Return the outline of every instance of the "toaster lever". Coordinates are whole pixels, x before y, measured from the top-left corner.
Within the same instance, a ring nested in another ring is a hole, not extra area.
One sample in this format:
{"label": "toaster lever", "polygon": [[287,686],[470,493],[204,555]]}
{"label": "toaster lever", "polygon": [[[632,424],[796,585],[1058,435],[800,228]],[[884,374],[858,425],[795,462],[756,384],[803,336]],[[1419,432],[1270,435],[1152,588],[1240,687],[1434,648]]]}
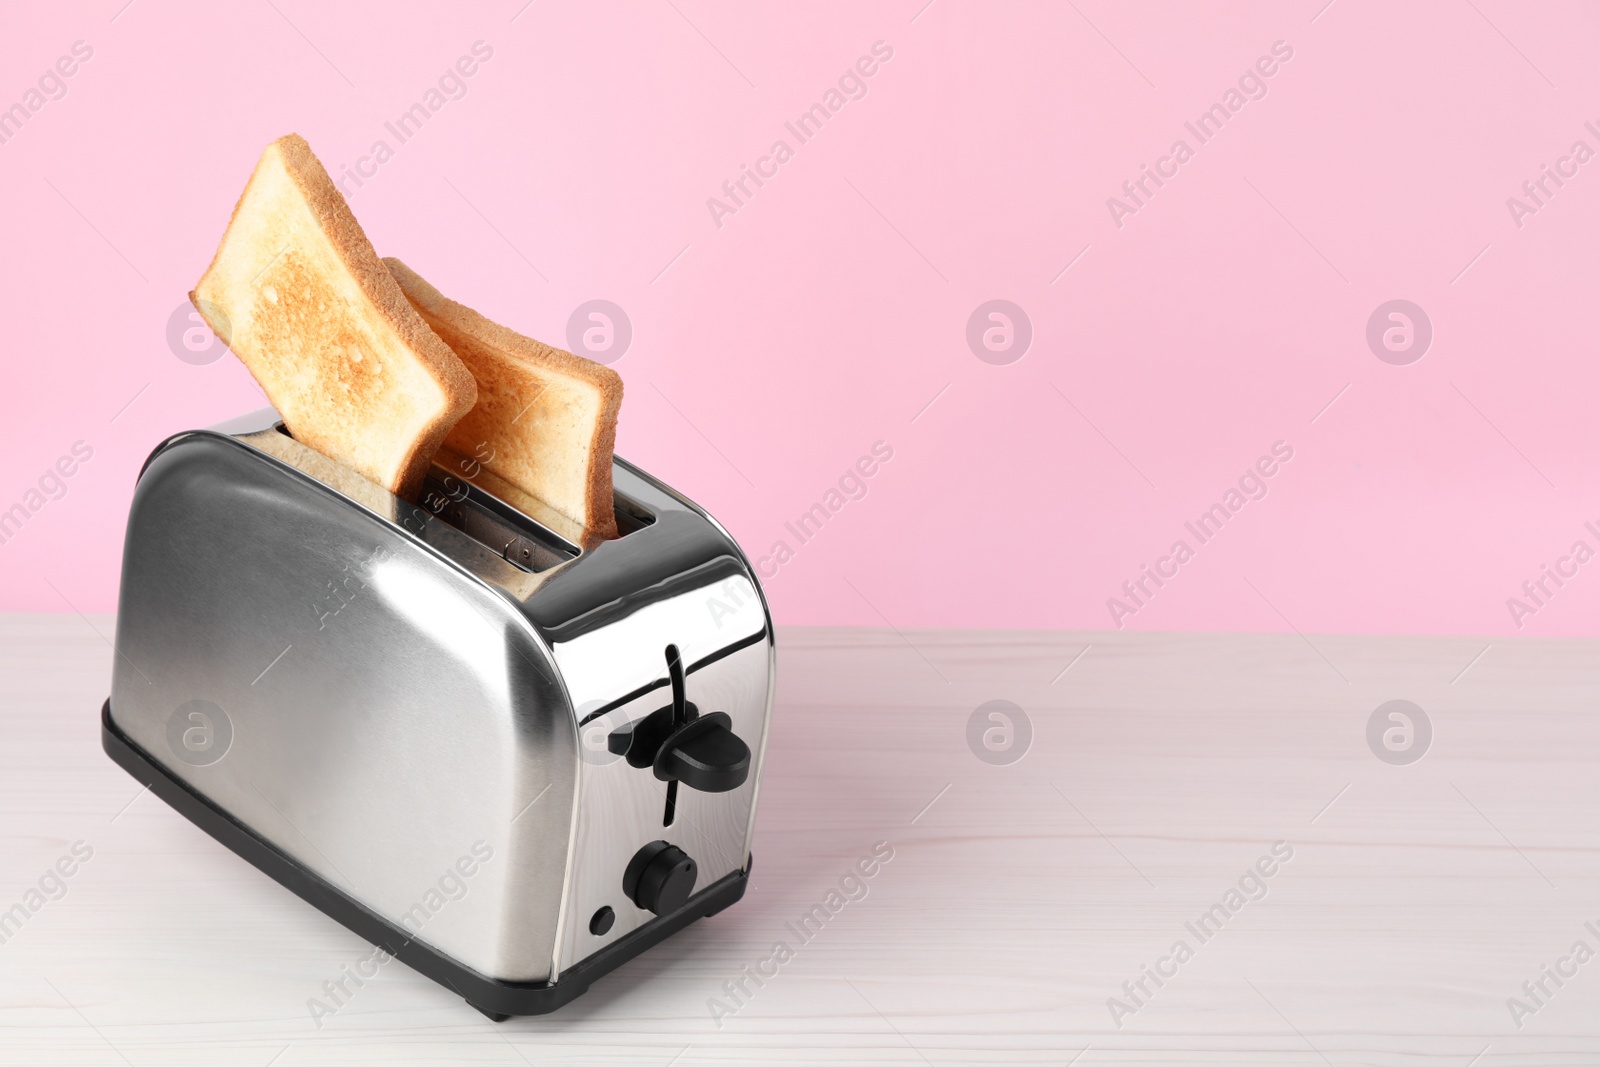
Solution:
{"label": "toaster lever", "polygon": [[723,712],[712,712],[696,718],[672,733],[663,744],[653,763],[654,776],[663,781],[677,780],[690,787],[706,792],[727,792],[743,784],[748,777],[751,755],[747,744],[733,732],[731,718]]}
{"label": "toaster lever", "polygon": [[666,654],[673,702],[651,713],[639,721],[612,732],[606,740],[609,752],[626,756],[631,767],[653,769],[656,778],[669,783],[669,808],[674,802],[677,781],[704,792],[724,792],[737,788],[747,780],[750,766],[750,747],[732,731],[732,719],[721,711],[702,715],[695,704],[686,699],[685,673],[677,646],[667,645]]}
{"label": "toaster lever", "polygon": [[614,754],[627,756],[630,765],[641,769],[651,767],[668,737],[677,729],[699,716],[698,707],[686,699],[685,674],[680,653],[675,645],[669,644],[665,650],[671,687],[672,703],[653,712],[637,722],[620,728],[609,735],[607,741],[608,750]]}
{"label": "toaster lever", "polygon": [[[620,727],[607,736],[607,747],[612,754],[625,756],[631,766],[642,769],[651,767],[663,744],[674,731],[673,711],[672,707],[663,707],[634,723]],[[687,708],[694,709],[692,702]]]}

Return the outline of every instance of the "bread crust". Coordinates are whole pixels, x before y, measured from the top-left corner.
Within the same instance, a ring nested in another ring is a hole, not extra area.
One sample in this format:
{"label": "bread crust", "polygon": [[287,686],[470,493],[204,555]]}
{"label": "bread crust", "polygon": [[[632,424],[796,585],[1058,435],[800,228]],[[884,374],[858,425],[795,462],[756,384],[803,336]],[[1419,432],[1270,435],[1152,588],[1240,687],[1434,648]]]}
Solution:
{"label": "bread crust", "polygon": [[[587,445],[588,461],[584,475],[584,514],[568,516],[585,528],[584,540],[591,545],[617,536],[612,483],[612,460],[618,415],[623,393],[623,379],[611,368],[532,339],[492,321],[475,310],[450,299],[395,257],[382,260],[403,293],[446,342],[458,336],[501,357],[497,367],[479,367],[465,345],[456,346],[457,355],[479,378],[500,373],[507,364],[524,372],[518,395],[530,393],[529,406],[537,399],[540,377],[563,376],[585,383],[601,397]],[[517,481],[490,461],[484,466],[515,485]],[[541,495],[528,485],[518,486],[536,497]]]}
{"label": "bread crust", "polygon": [[[250,201],[251,188],[260,177],[267,155],[277,150],[292,184],[311,211],[339,261],[384,324],[394,333],[439,387],[445,405],[418,428],[413,437],[393,442],[400,451],[394,479],[373,478],[396,495],[415,500],[434,454],[452,428],[475,404],[478,390],[473,375],[418,314],[382,262],[342,196],[306,141],[297,134],[288,134],[269,145],[230,217],[230,232]],[[190,297],[199,312],[220,336],[227,325],[212,321],[204,294],[208,279],[221,268],[229,247],[226,234],[208,268]],[[334,454],[315,426],[287,426],[292,434],[338,460],[348,461],[348,457]],[[256,377],[271,398],[273,384]],[[249,359],[242,359],[255,376]]]}

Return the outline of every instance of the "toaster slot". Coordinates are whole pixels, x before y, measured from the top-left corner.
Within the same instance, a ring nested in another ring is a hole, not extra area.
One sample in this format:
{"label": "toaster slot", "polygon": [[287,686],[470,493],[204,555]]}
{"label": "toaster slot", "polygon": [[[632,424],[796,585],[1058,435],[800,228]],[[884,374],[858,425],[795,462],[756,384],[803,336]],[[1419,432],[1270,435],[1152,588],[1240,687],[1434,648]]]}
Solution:
{"label": "toaster slot", "polygon": [[420,499],[423,507],[443,521],[492,550],[520,569],[538,573],[577,557],[579,549],[467,481],[436,470],[426,478]]}
{"label": "toaster slot", "polygon": [[613,491],[614,511],[619,537],[628,535],[655,523],[655,516],[638,503],[618,492]]}
{"label": "toaster slot", "polygon": [[[542,572],[577,557],[582,551],[566,537],[549,527],[555,526],[574,538],[582,533],[575,523],[508,483],[499,480],[477,460],[458,456],[442,446],[425,481],[419,502],[424,509],[525,571]],[[655,514],[623,493],[613,491],[613,506],[619,537],[634,533],[656,523]],[[293,439],[284,423],[278,421],[273,429]]]}

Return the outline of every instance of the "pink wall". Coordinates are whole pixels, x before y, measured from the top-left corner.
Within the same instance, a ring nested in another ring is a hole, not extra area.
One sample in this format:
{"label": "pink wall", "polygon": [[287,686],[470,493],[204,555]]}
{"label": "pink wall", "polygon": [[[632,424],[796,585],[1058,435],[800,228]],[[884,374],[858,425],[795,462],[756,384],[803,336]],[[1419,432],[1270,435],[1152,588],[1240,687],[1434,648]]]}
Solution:
{"label": "pink wall", "polygon": [[[952,0],[759,6],[656,0],[608,7],[551,0],[416,6],[279,1],[233,5],[101,0],[20,7],[0,37],[0,106],[10,106],[80,40],[93,52],[0,149],[0,300],[6,326],[3,509],[81,440],[94,454],[0,551],[0,609],[105,611],[114,608],[122,524],[138,464],[162,436],[259,406],[261,398],[233,358],[196,366],[174,356],[166,325],[205,265],[261,147],[282,132],[301,131],[336,175],[384,139],[395,152],[351,199],[380,253],[401,256],[450,294],[531,335],[562,343],[573,309],[594,298],[614,301],[632,321],[619,451],[710,507],[758,558],[785,540],[794,553],[766,584],[781,623],[1106,628],[1109,599],[1184,539],[1193,554],[1122,623],[1130,628],[1556,634],[1600,633],[1600,562],[1588,562],[1520,620],[1506,602],[1580,540],[1600,550],[1600,426],[1592,307],[1599,275],[1600,163],[1570,157],[1575,141],[1600,151],[1600,11],[1585,3],[1306,1],[1302,3],[983,5]],[[1397,366],[1375,356],[1365,336],[1374,309],[1399,298],[1424,308],[1434,336],[1421,360]],[[995,298],[1024,308],[1033,337],[1024,357],[1002,366],[980,360],[967,341],[969,316]],[[480,40],[494,53],[407,144],[385,129]],[[882,440],[894,454],[807,544],[785,529]],[[1207,544],[1185,528],[1282,440],[1294,453]],[[881,41],[873,74],[806,144],[785,128]],[[753,195],[714,213],[706,201],[783,139],[793,152]],[[1236,110],[1205,144],[1187,127],[1274,48]],[[1164,185],[1115,214],[1106,202],[1146,165],[1167,169]],[[1515,215],[1506,202],[1546,165],[1572,175]]]}

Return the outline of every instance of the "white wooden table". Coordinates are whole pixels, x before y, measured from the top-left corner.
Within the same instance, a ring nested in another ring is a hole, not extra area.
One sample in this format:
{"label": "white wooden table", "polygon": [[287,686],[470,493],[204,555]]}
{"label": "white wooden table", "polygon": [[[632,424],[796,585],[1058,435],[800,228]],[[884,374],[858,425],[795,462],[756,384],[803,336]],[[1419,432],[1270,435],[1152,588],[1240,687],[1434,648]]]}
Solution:
{"label": "white wooden table", "polygon": [[[355,937],[264,877],[137,787],[99,751],[98,713],[109,679],[108,618],[0,618],[0,910],[18,902],[80,840],[94,852],[0,949],[0,1062],[9,1064],[262,1065],[446,1063],[494,1064],[923,1063],[1535,1065],[1600,1063],[1600,959],[1559,964],[1578,940],[1600,949],[1600,831],[1600,657],[1592,642],[1342,637],[1001,633],[910,633],[806,630],[780,634],[780,682],[756,839],[753,887],[743,902],[632,961],[558,1014],[494,1025],[434,983],[392,963],[318,1029],[306,1001],[369,950]],[[1428,754],[1407,766],[1380,761],[1366,741],[1368,716],[1390,699],[1413,700],[1434,728]],[[1024,757],[1006,766],[981,761],[966,740],[973,709],[999,698],[1024,708],[1034,735]],[[804,945],[786,931],[882,840],[894,857]],[[1225,895],[1279,841],[1294,854],[1259,882],[1267,894],[1227,913]],[[785,939],[795,951],[776,975],[735,1003],[723,987]],[[1549,965],[1577,971],[1515,1019],[1507,1003]],[[1203,941],[1187,928],[1220,901],[1224,911]],[[1193,950],[1180,964],[1169,952],[1179,939]],[[713,1022],[714,998],[737,1010]],[[1145,965],[1171,974],[1156,987]]]}

